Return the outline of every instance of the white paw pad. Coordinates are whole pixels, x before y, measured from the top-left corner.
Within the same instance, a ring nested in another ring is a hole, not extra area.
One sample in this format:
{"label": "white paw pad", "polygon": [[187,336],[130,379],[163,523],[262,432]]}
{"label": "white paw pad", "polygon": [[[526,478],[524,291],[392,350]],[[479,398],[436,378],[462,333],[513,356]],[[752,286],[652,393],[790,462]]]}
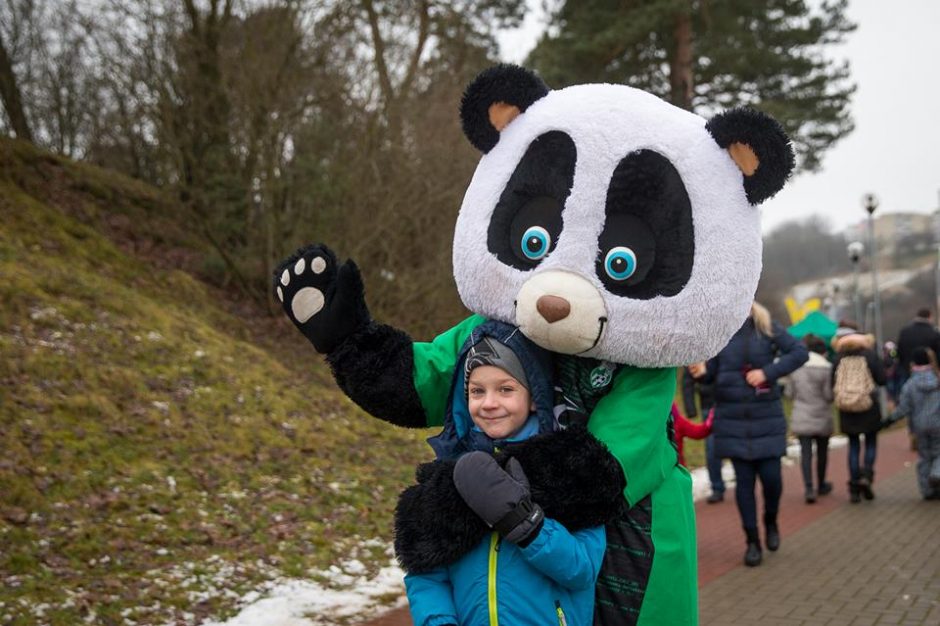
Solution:
{"label": "white paw pad", "polygon": [[325,260],[321,257],[315,257],[311,262],[311,270],[316,274],[320,274],[325,270],[327,265]]}
{"label": "white paw pad", "polygon": [[318,289],[311,287],[304,287],[296,293],[291,302],[291,308],[294,316],[298,323],[305,323],[323,308],[325,301],[323,293]]}
{"label": "white paw pad", "polygon": [[284,298],[283,292],[281,286],[277,286],[277,294],[279,299],[283,304]]}
{"label": "white paw pad", "polygon": [[286,286],[289,284],[290,280],[290,276],[289,272],[286,268],[282,273],[281,278],[280,276],[280,281],[282,285]]}

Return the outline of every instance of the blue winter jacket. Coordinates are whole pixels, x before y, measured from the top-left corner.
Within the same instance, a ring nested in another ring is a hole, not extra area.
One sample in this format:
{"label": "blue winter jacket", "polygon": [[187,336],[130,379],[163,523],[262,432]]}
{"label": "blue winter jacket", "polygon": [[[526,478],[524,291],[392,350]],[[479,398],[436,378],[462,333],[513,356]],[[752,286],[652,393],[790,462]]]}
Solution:
{"label": "blue winter jacket", "polygon": [[[714,382],[715,416],[712,429],[715,454],[720,457],[751,460],[785,456],[787,426],[781,401],[781,388],[777,380],[797,369],[808,360],[808,352],[805,346],[790,335],[777,323],[772,324],[773,337],[769,337],[757,331],[749,317],[718,355],[708,361],[705,382]],[[763,370],[768,380],[765,389],[756,389],[746,382],[745,373],[748,367]]]}
{"label": "blue winter jacket", "polygon": [[[555,520],[546,518],[539,534],[524,548],[502,540],[495,532],[453,564],[426,573],[405,575],[405,584],[414,626],[439,626],[450,624],[461,626],[544,626],[548,625],[587,626],[592,623],[595,585],[606,547],[605,529],[600,526],[571,533]],[[455,458],[471,450],[491,451],[541,432],[550,432],[558,427],[553,412],[553,395],[550,355],[527,339],[513,326],[490,320],[475,329],[461,351],[454,377],[443,432],[429,440],[439,458]],[[518,436],[506,441],[493,441],[474,427],[468,411],[464,389],[463,364],[467,350],[485,335],[491,336],[512,348],[525,368],[536,410]]]}
{"label": "blue winter jacket", "polygon": [[902,389],[897,408],[885,421],[889,423],[896,421],[905,416],[909,418],[910,429],[916,434],[925,433],[940,433],[940,382],[932,370],[914,370]]}

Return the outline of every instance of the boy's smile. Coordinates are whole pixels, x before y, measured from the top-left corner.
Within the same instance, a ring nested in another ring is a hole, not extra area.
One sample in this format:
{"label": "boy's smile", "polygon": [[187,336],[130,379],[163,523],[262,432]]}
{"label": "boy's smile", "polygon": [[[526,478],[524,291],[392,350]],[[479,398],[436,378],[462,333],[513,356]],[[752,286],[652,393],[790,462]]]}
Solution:
{"label": "boy's smile", "polygon": [[512,436],[523,427],[534,407],[529,390],[504,370],[498,367],[486,365],[477,367],[471,371],[468,383],[468,409],[474,423],[491,439],[504,439]]}

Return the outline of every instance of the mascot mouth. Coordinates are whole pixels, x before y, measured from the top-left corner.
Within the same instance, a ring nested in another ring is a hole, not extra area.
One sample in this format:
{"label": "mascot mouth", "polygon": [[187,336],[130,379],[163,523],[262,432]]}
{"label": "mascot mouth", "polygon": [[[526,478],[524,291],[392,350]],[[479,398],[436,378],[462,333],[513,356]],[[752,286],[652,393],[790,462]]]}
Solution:
{"label": "mascot mouth", "polygon": [[582,355],[596,347],[602,337],[605,326],[608,321],[607,317],[603,316],[598,318],[598,331],[596,336],[593,342],[590,347],[580,352],[576,353],[576,355]]}

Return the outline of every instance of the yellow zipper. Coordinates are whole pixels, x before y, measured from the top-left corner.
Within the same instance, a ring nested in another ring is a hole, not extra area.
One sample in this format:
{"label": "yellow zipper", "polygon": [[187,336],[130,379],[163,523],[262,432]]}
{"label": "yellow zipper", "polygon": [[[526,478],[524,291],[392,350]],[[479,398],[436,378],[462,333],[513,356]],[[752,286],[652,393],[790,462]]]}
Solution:
{"label": "yellow zipper", "polygon": [[489,622],[490,626],[498,626],[497,593],[496,581],[497,567],[497,562],[499,547],[499,536],[497,532],[493,532],[491,536],[489,555],[488,580],[488,594]]}

